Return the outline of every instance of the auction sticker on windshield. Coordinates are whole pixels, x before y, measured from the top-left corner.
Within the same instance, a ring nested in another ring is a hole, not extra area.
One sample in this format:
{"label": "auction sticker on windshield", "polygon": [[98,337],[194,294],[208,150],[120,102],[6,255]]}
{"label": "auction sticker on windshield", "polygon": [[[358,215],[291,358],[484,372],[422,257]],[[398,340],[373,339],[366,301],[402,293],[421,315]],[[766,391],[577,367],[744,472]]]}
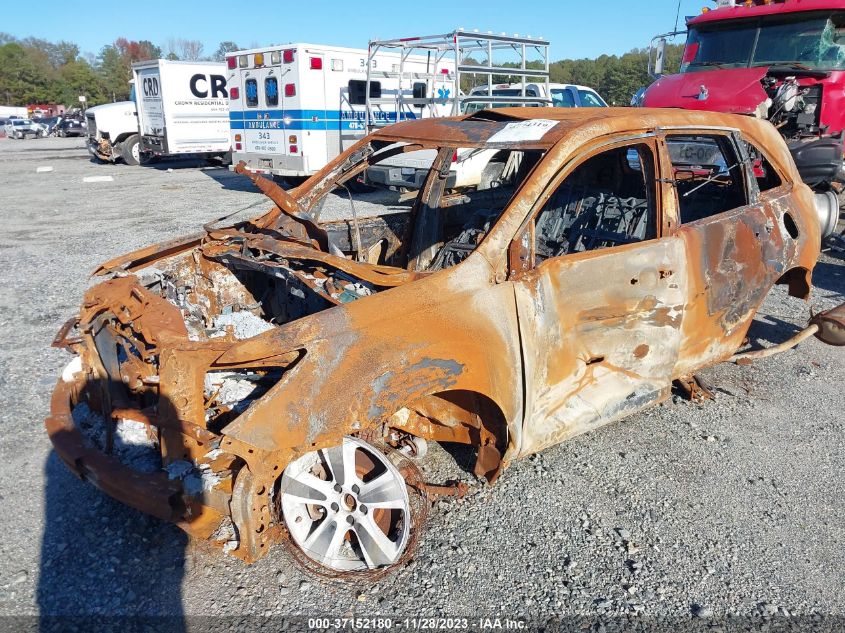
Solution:
{"label": "auction sticker on windshield", "polygon": [[535,141],[539,140],[558,123],[557,121],[542,119],[529,120],[509,123],[501,130],[488,139],[488,143],[506,143],[530,141]]}

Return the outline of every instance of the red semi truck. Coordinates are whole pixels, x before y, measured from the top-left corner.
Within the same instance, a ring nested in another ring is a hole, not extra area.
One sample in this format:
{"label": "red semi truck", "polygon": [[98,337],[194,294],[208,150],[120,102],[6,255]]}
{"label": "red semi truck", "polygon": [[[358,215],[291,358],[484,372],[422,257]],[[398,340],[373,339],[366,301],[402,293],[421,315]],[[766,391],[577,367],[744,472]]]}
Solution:
{"label": "red semi truck", "polygon": [[[658,78],[642,95],[641,105],[648,107],[673,107],[744,114],[770,120],[783,135],[805,182],[819,192],[841,192],[845,176],[843,169],[843,131],[845,127],[845,0],[717,0],[715,7],[687,20],[687,38],[679,73],[661,76],[662,49],[667,37],[682,34],[677,32],[654,38],[658,42],[654,73]],[[822,219],[824,234],[834,233],[839,214],[832,195],[828,195],[831,207]]]}

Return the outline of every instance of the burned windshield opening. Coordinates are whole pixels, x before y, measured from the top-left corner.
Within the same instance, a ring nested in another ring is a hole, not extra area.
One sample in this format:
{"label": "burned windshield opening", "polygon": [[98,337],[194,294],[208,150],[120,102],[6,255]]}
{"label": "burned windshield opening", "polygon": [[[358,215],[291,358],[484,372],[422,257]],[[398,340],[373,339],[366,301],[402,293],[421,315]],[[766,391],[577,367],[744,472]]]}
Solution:
{"label": "burned windshield opening", "polygon": [[384,266],[422,273],[428,273],[454,266],[465,260],[479,245],[495,224],[526,177],[543,156],[545,149],[495,149],[483,147],[432,146],[398,141],[391,143],[372,144],[369,152],[362,152],[355,164],[347,163],[341,176],[334,181],[334,191],[323,191],[310,202],[311,213],[320,213],[321,223],[332,240],[349,259],[375,266]]}
{"label": "burned windshield opening", "polygon": [[704,25],[690,29],[681,67],[681,72],[693,72],[711,67],[734,68],[754,66],[798,65],[813,69],[845,69],[845,12],[804,14],[797,16],[781,16],[735,22],[724,25]]}

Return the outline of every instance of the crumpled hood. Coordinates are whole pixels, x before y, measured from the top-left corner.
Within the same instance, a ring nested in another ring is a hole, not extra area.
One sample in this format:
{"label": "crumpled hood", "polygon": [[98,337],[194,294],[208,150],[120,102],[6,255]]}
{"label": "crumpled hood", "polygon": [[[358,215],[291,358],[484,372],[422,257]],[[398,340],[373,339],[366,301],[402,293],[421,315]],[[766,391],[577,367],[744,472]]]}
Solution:
{"label": "crumpled hood", "polygon": [[[686,109],[715,111],[724,113],[753,114],[761,103],[768,99],[760,81],[767,75],[768,67],[756,67],[752,68],[716,69],[670,75],[662,77],[650,86],[644,96],[643,107],[674,107]],[[703,85],[707,94],[707,99],[699,99]]]}

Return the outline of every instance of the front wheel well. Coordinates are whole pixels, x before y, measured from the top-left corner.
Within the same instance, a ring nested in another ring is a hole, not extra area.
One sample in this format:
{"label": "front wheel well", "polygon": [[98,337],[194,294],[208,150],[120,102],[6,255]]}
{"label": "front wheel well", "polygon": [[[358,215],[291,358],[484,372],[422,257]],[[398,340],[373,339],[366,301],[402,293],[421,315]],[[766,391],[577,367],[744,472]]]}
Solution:
{"label": "front wheel well", "polygon": [[499,475],[503,466],[503,458],[512,439],[504,412],[495,401],[482,393],[466,390],[454,390],[425,396],[410,403],[393,415],[388,425],[425,439],[441,442],[454,442],[474,446],[477,450],[475,473],[486,478],[492,483]]}
{"label": "front wheel well", "polygon": [[139,134],[136,132],[127,132],[123,133],[113,140],[113,145],[116,145],[122,143],[132,136]]}

